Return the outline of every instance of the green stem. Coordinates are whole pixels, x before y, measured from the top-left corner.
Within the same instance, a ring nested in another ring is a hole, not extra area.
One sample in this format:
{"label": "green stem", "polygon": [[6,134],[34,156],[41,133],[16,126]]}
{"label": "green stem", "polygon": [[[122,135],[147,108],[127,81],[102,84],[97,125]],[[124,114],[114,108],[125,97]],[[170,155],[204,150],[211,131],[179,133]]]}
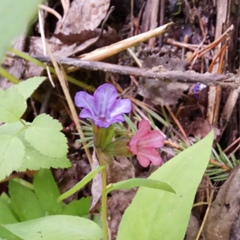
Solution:
{"label": "green stem", "polygon": [[[102,180],[102,188],[101,205],[101,210],[102,220],[103,236],[103,240],[108,240],[108,228],[107,211],[107,175],[107,167],[103,168],[101,172]],[[103,157],[101,151],[102,150],[96,150],[100,165],[101,166],[105,166],[105,161],[104,163]]]}
{"label": "green stem", "polygon": [[106,168],[105,167],[102,171],[102,195],[101,200],[102,208],[102,220],[103,234],[103,238],[104,240],[108,240],[108,231],[107,208],[107,199],[106,188],[107,172]]}
{"label": "green stem", "polygon": [[27,128],[28,127],[25,122],[21,119],[19,119],[20,123],[25,127],[23,128]]}

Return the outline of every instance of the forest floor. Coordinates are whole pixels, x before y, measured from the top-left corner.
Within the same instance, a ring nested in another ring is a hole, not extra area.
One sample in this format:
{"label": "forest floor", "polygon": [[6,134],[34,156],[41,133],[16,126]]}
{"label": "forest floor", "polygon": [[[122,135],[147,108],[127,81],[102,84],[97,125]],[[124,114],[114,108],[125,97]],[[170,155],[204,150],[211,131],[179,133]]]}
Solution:
{"label": "forest floor", "polygon": [[[213,129],[215,134],[214,149],[207,172],[202,181],[195,200],[197,206],[193,208],[186,239],[218,239],[209,228],[215,225],[227,232],[231,232],[229,239],[240,239],[239,220],[240,206],[233,204],[240,199],[239,194],[232,194],[240,191],[236,183],[239,174],[240,144],[240,106],[238,96],[240,89],[240,2],[232,0],[217,1],[213,0],[194,1],[190,0],[111,0],[85,1],[73,0],[69,7],[66,1],[49,0],[47,3],[48,9],[43,9],[42,15],[45,38],[50,49],[57,61],[62,64],[67,75],[71,77],[68,83],[69,92],[73,98],[77,91],[84,90],[90,92],[105,82],[111,82],[123,96],[130,96],[134,104],[134,113],[142,118],[154,119],[155,124],[166,136],[165,146],[161,150],[162,159],[166,162],[189,145],[204,137]],[[64,192],[82,179],[91,169],[87,155],[78,141],[79,137],[60,85],[53,75],[54,89],[50,81],[43,83],[38,92],[41,100],[31,99],[25,118],[30,121],[39,113],[48,113],[62,123],[69,147],[69,157],[72,163],[72,168],[64,170],[53,170],[54,176],[62,192]],[[135,190],[125,192],[119,191],[108,196],[108,205],[109,225],[113,239],[115,239],[122,214],[133,198]],[[142,168],[135,159],[117,158],[111,169],[113,174],[109,174],[109,183],[136,176],[147,177],[156,167]],[[15,48],[46,62],[51,61],[44,53],[41,38],[40,24],[36,23],[28,36],[23,36],[13,43]],[[43,69],[23,60],[18,59],[5,68],[16,77],[22,79],[46,74]],[[115,53],[111,45],[120,41],[154,29],[170,23],[160,36],[156,36],[128,45],[123,44]],[[67,202],[91,195],[91,183],[68,199]],[[1,79],[0,87],[7,88],[9,84]],[[229,218],[228,222],[220,220],[215,216]],[[156,114],[157,118],[147,112],[146,107]],[[226,204],[230,204],[231,211],[226,212]],[[216,202],[211,212],[205,211]],[[7,191],[6,185],[1,187],[1,191]],[[94,50],[106,47],[103,52]],[[96,206],[91,214],[98,211]],[[55,10],[55,16],[49,9]],[[80,61],[85,60],[85,64]]]}

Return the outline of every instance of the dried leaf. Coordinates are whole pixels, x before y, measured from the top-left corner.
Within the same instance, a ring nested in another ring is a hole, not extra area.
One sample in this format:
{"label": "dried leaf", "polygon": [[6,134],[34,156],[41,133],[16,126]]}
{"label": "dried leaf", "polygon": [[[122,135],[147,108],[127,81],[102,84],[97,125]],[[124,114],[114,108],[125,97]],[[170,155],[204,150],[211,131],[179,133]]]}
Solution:
{"label": "dried leaf", "polygon": [[96,1],[92,0],[74,0],[71,4],[71,5],[66,18],[63,23],[59,22],[54,34],[61,33],[65,35],[78,34],[85,30],[95,30],[99,25],[104,18],[106,14],[110,4],[110,0],[100,0]]}
{"label": "dried leaf", "polygon": [[[101,196],[102,192],[102,182],[101,173],[99,173],[94,177],[91,189],[92,195],[92,201],[90,209],[91,210],[93,209],[99,200]],[[92,170],[93,169],[99,166],[99,164],[98,160],[96,156],[96,152],[94,150],[92,157],[93,162],[91,168],[92,166]]]}
{"label": "dried leaf", "polygon": [[178,103],[178,99],[182,97],[183,96],[183,92],[187,90],[190,87],[186,84],[181,83],[166,81],[168,80],[163,81],[157,80],[148,78],[150,79],[144,79],[140,80],[139,85],[138,93],[146,99],[156,105],[169,105]]}

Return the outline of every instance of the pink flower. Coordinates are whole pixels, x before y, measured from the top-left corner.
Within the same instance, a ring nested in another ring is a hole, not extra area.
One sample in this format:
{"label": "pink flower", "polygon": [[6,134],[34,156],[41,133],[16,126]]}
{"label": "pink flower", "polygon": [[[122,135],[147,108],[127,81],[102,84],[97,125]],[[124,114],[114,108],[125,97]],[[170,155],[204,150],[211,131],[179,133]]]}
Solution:
{"label": "pink flower", "polygon": [[162,159],[159,154],[158,150],[155,148],[161,148],[164,144],[164,138],[162,134],[157,130],[151,130],[151,126],[148,120],[141,120],[139,124],[138,130],[135,135],[131,140],[129,143],[129,148],[132,153],[136,155],[139,162],[141,166],[146,167],[151,163],[155,166],[157,166],[161,164],[162,163]]}

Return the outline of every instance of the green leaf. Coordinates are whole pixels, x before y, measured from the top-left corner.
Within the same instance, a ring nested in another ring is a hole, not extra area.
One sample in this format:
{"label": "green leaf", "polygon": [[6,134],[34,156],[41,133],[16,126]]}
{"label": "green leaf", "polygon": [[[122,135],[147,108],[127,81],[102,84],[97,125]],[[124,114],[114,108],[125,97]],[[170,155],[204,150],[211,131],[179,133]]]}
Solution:
{"label": "green leaf", "polygon": [[60,195],[60,193],[57,185],[54,179],[50,170],[45,169],[45,170],[41,169],[39,172],[34,175],[34,182],[33,180],[34,191],[38,199],[42,209],[45,211],[45,216],[48,215],[60,214],[62,210],[62,203],[57,203],[57,199]]}
{"label": "green leaf", "polygon": [[24,127],[22,123],[19,121],[12,123],[6,123],[0,126],[0,136],[1,134],[14,135],[12,136],[19,134],[21,130],[22,132],[24,128]]}
{"label": "green leaf", "polygon": [[81,189],[83,187],[95,177],[97,173],[99,173],[104,168],[106,167],[104,166],[98,166],[89,173],[79,182],[66,192],[61,195],[58,199],[58,201],[61,201],[65,199]]}
{"label": "green leaf", "polygon": [[3,57],[5,53],[5,52],[9,46],[11,41],[20,34],[24,31],[25,31],[28,24],[35,14],[36,14],[37,10],[37,5],[44,1],[40,0],[30,0],[32,1],[26,0],[17,1],[13,0],[1,0],[1,2],[0,15],[2,20],[0,24],[0,32],[3,33],[1,37],[0,52],[0,60],[1,62]]}
{"label": "green leaf", "polygon": [[21,82],[13,87],[18,90],[18,91],[24,98],[25,100],[28,99],[39,86],[46,78],[44,77],[33,77]]}
{"label": "green leaf", "polygon": [[123,137],[119,137],[121,138],[117,138],[114,142],[112,142],[107,146],[106,147],[103,151],[104,154],[108,156],[132,156],[132,154],[127,147],[130,140],[129,138]]}
{"label": "green leaf", "polygon": [[124,117],[124,119],[129,127],[130,127],[133,133],[136,133],[137,129],[136,125],[135,125],[131,119],[125,114],[123,115]]}
{"label": "green leaf", "polygon": [[20,223],[3,225],[4,227],[16,235],[20,237],[25,240],[64,240],[68,239],[75,240],[100,240],[102,236],[102,231],[100,227],[94,222],[84,218],[74,216],[56,215],[54,216],[49,216],[33,220]]}
{"label": "green leaf", "polygon": [[2,226],[0,226],[0,240],[23,240],[12,233]]}
{"label": "green leaf", "polygon": [[9,123],[18,121],[26,110],[27,106],[26,102],[22,95],[13,87],[10,88],[6,90],[4,90],[0,89],[0,121],[5,122],[9,122]]}
{"label": "green leaf", "polygon": [[82,197],[82,198],[78,200],[74,200],[64,207],[62,214],[67,215],[82,216],[80,217],[85,216],[89,214],[89,211],[91,203],[91,198],[89,197],[86,198]]}
{"label": "green leaf", "polygon": [[60,158],[66,156],[66,155],[68,151],[67,140],[63,133],[59,132],[63,129],[62,128],[61,124],[50,116],[45,114],[40,114],[42,115],[37,116],[32,123],[32,124],[26,131],[25,135],[25,139],[37,150],[42,154],[46,156],[51,157]]}
{"label": "green leaf", "polygon": [[65,157],[56,158],[45,156],[43,155],[35,149],[31,147],[31,145],[26,142],[24,142],[25,148],[25,154],[22,165],[21,166],[18,170],[19,171],[26,171],[26,169],[33,170],[38,170],[42,168],[44,169],[55,168],[67,168],[71,166],[71,163],[68,158],[64,156]]}
{"label": "green leaf", "polygon": [[5,202],[0,199],[0,224],[7,223],[13,223],[17,222],[17,220],[13,213],[12,212],[9,207]]}
{"label": "green leaf", "polygon": [[44,216],[44,212],[41,207],[39,202],[36,196],[32,190],[12,180],[10,181],[9,182],[9,192],[11,199],[11,206],[14,211],[19,219],[20,221],[24,221],[37,218]]}
{"label": "green leaf", "polygon": [[209,161],[213,139],[213,131],[207,137],[185,150],[162,166],[152,174],[149,178],[166,182],[176,191],[176,195],[165,191],[158,191],[154,189],[142,188],[141,186],[131,204],[124,213],[119,229],[117,240],[135,239],[140,240],[144,240],[148,239],[155,240],[184,239],[184,237],[189,219],[192,206],[197,189]]}
{"label": "green leaf", "polygon": [[170,192],[175,193],[174,189],[168,184],[162,181],[151,179],[137,178],[134,178],[126,180],[111,184],[108,186],[107,187],[107,193],[108,193],[115,190],[125,189],[129,189],[137,187],[144,187],[162,190]]}
{"label": "green leaf", "polygon": [[19,169],[19,168],[22,164],[24,156],[25,150],[24,146],[22,142],[18,137],[10,135],[5,134],[1,134],[0,137],[0,180],[4,179],[6,176],[12,173],[12,171]]}
{"label": "green leaf", "polygon": [[101,148],[102,150],[111,142],[114,135],[114,127],[115,126],[111,125],[107,128],[100,128],[94,125],[94,139],[95,147],[97,148]]}
{"label": "green leaf", "polygon": [[[12,223],[16,223],[17,221],[16,217],[13,214],[7,203],[2,198],[3,195],[1,195],[0,202],[0,225],[3,224]],[[0,227],[0,239],[14,240],[18,240],[19,238],[14,235],[6,229],[1,226]]]}
{"label": "green leaf", "polygon": [[[13,135],[17,135],[17,133],[20,140],[21,140],[25,147],[25,154],[23,158],[21,166],[13,170],[20,171],[26,171],[26,169],[33,170],[38,170],[42,168],[46,168],[49,169],[50,167],[57,168],[67,168],[71,166],[71,164],[69,160],[66,156],[58,158],[54,158],[45,156],[31,146],[24,138],[25,131],[24,128],[23,124],[20,122],[17,122],[13,123],[7,123],[1,126],[0,127],[0,139],[2,134]],[[31,123],[27,123],[25,124],[29,124]],[[1,168],[0,171],[1,173]]]}

